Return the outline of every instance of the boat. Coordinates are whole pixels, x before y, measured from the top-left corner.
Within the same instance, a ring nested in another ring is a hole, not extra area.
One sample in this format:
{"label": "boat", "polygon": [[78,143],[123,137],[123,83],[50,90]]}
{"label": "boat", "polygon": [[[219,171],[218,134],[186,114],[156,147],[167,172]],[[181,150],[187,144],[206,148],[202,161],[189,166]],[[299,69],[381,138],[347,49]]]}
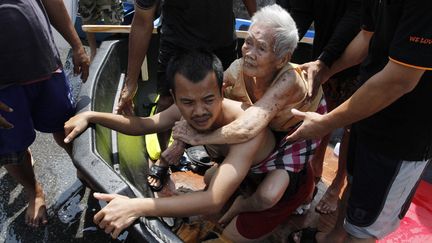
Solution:
{"label": "boat", "polygon": [[[73,163],[80,172],[86,185],[95,191],[106,193],[115,193],[134,198],[155,197],[154,193],[148,187],[146,178],[149,170],[149,158],[145,136],[129,136],[121,134],[96,124],[88,129],[75,139],[73,150]],[[124,82],[127,67],[128,45],[127,36],[122,35],[120,39],[103,41],[91,66],[88,81],[82,85],[77,104],[77,112],[89,111],[112,112],[117,103]],[[141,69],[141,81],[138,81],[138,91],[134,100],[136,116],[149,116],[157,98],[156,88],[158,47],[159,39],[156,29],[158,21],[155,20],[155,27],[146,58]],[[140,242],[182,242],[180,238],[170,230],[176,219],[164,218],[149,218],[141,217],[135,224],[128,229],[130,236]],[[130,33],[130,25],[85,25],[81,27],[85,31],[109,33]],[[250,24],[249,20],[237,19],[236,25],[239,47],[243,43],[243,39]],[[202,185],[194,185],[191,190],[203,189]]]}
{"label": "boat", "polygon": [[[75,166],[81,173],[86,185],[95,191],[107,193],[115,193],[131,197],[154,197],[147,185],[146,176],[148,171],[147,156],[143,137],[137,136],[127,136],[98,125],[88,129],[75,140],[73,150],[73,162]],[[112,112],[120,93],[127,65],[127,49],[128,43],[127,39],[103,42],[92,65],[88,80],[81,88],[77,105],[77,112],[91,110],[106,112]],[[139,242],[182,242],[160,218],[140,218],[129,230],[130,235]],[[139,83],[139,92],[135,100],[137,115],[147,116],[149,111],[148,106],[153,100],[156,95],[156,74],[155,69],[157,57],[157,40],[154,39],[148,53],[148,79]]]}

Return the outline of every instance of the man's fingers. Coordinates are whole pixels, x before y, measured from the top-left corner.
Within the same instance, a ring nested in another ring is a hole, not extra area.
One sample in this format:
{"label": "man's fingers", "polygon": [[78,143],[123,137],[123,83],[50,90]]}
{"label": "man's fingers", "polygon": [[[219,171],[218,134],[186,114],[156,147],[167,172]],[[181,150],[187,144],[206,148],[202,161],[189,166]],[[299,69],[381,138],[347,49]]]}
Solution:
{"label": "man's fingers", "polygon": [[93,222],[97,225],[99,225],[99,224],[103,218],[104,218],[105,214],[103,210],[100,210],[99,212],[95,214],[93,218]]}
{"label": "man's fingers", "polygon": [[89,73],[89,65],[87,63],[83,63],[85,64],[82,64],[81,69],[81,79],[84,84],[87,80]]}
{"label": "man's fingers", "polygon": [[118,238],[118,237],[123,229],[119,228],[115,228],[115,229],[111,235],[112,238],[114,239]]}
{"label": "man's fingers", "polygon": [[93,195],[96,199],[106,201],[108,202],[114,199],[116,196],[115,194],[111,194],[99,193],[95,192]]}
{"label": "man's fingers", "polygon": [[101,229],[106,229],[106,226],[107,228],[110,224],[110,221],[106,220],[105,216],[99,223],[100,224],[98,224]]}
{"label": "man's fingers", "polygon": [[2,110],[8,112],[13,112],[13,109],[2,102],[0,102],[0,110]]}
{"label": "man's fingers", "polygon": [[106,225],[104,232],[105,230],[105,233],[109,234],[114,230],[114,226],[111,224],[107,224],[109,225]]}
{"label": "man's fingers", "polygon": [[316,73],[310,70],[309,71],[307,75],[308,91],[308,96],[311,97],[313,96],[314,87],[314,83],[315,75]]}
{"label": "man's fingers", "polygon": [[64,140],[65,143],[69,143],[73,140],[74,140],[76,136],[78,136],[81,132],[77,130],[79,129],[73,129],[69,134],[68,131],[65,131],[65,132],[67,135]]}
{"label": "man's fingers", "polygon": [[287,137],[286,138],[285,140],[288,142],[292,143],[297,141],[298,139],[299,141],[299,129],[297,129],[297,130]]}
{"label": "man's fingers", "polygon": [[75,61],[73,61],[74,67],[73,68],[74,74],[75,76],[79,74],[80,72],[80,65]]}
{"label": "man's fingers", "polygon": [[302,112],[296,109],[291,109],[292,114],[299,118],[303,120],[305,118],[306,114],[305,112]]}
{"label": "man's fingers", "polygon": [[13,124],[9,123],[4,117],[0,116],[0,128],[6,129],[10,129],[14,127]]}

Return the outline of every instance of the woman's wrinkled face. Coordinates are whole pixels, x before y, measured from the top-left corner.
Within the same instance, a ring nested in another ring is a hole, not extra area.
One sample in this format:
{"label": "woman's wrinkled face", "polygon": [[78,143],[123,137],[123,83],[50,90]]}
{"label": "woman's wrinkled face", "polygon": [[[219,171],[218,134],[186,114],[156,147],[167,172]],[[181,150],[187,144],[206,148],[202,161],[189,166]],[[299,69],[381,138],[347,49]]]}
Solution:
{"label": "woman's wrinkled face", "polygon": [[267,26],[259,23],[255,23],[249,30],[243,46],[242,47],[242,52],[244,59],[244,74],[248,76],[255,77],[265,77],[270,75],[273,76],[277,71],[280,67],[281,60],[276,57],[274,50],[274,41],[273,30]]}

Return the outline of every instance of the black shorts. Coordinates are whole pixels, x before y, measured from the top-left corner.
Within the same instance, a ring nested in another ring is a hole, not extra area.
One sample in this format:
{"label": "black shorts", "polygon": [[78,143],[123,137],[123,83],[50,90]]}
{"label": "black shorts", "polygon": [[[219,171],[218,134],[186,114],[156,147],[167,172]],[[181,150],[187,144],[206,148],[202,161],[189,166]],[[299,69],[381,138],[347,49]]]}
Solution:
{"label": "black shorts", "polygon": [[347,164],[349,179],[351,186],[351,191],[348,201],[346,218],[344,227],[348,233],[358,238],[381,238],[389,234],[399,226],[400,219],[403,218],[410,204],[412,198],[420,180],[421,176],[429,161],[408,161],[391,158],[367,147],[368,142],[361,139],[357,136],[355,127],[352,128],[351,133]]}

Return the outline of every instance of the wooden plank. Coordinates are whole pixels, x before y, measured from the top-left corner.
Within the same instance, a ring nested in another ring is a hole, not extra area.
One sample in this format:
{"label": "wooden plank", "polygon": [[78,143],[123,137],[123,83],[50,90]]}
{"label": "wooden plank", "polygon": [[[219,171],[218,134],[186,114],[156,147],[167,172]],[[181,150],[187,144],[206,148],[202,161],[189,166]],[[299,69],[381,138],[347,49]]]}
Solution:
{"label": "wooden plank", "polygon": [[[83,31],[87,32],[96,33],[130,33],[131,27],[131,25],[82,25],[82,27]],[[237,29],[236,34],[238,38],[245,39],[247,36],[247,31],[242,30],[238,30]],[[300,42],[308,43],[312,44],[313,42],[313,38],[312,38],[305,37],[300,40]],[[157,34],[157,28],[153,28],[153,34]]]}

